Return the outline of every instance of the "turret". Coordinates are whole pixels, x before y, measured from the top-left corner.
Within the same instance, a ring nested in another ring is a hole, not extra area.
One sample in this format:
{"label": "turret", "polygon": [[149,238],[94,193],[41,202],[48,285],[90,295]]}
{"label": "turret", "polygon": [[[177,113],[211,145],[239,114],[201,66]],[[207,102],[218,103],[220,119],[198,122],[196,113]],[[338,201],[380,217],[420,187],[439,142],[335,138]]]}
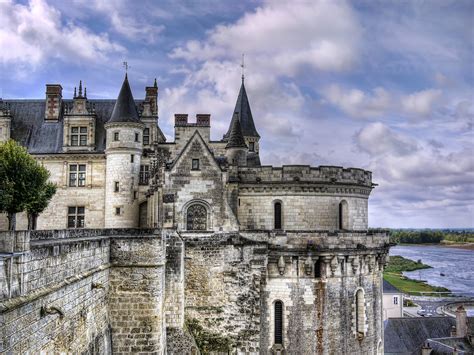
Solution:
{"label": "turret", "polygon": [[127,77],[126,75],[109,121],[105,124],[106,134],[106,187],[105,210],[105,228],[129,228],[138,227],[139,222],[138,188],[140,164],[143,148],[142,144],[144,124],[140,120]]}
{"label": "turret", "polygon": [[232,125],[229,133],[229,137],[228,142],[225,148],[226,150],[226,156],[228,161],[230,165],[244,166],[247,165],[247,156],[248,148],[245,142],[240,122],[238,118],[238,113],[236,112],[232,121]]}
{"label": "turret", "polygon": [[229,141],[231,132],[234,122],[237,118],[240,122],[241,129],[249,152],[254,152],[258,154],[259,150],[259,142],[260,136],[256,130],[249,102],[244,83],[244,79],[242,76],[242,82],[240,90],[235,107],[233,116],[229,128],[227,132],[224,136],[224,141]]}

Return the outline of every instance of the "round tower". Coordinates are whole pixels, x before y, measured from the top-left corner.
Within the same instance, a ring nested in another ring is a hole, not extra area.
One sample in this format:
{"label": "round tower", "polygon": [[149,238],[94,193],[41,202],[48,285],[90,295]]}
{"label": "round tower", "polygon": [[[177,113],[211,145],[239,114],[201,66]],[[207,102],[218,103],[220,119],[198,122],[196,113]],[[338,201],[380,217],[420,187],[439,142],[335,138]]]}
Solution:
{"label": "round tower", "polygon": [[226,156],[228,161],[230,165],[247,166],[247,154],[248,148],[245,142],[245,139],[243,135],[240,122],[238,118],[238,113],[236,112],[233,119],[229,135],[229,139],[227,144],[225,148],[226,152]]}
{"label": "round tower", "polygon": [[105,125],[106,133],[106,163],[105,216],[104,228],[131,228],[138,227],[139,220],[138,188],[140,164],[143,146],[142,140],[144,125],[140,120],[127,77],[126,75],[111,116]]}

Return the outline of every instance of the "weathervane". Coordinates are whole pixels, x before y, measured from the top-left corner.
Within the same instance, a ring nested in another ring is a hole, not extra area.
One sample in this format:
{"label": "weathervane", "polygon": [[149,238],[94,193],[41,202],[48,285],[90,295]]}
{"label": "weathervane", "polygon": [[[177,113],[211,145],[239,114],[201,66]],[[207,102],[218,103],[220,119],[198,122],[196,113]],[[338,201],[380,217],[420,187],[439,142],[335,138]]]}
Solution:
{"label": "weathervane", "polygon": [[242,83],[244,82],[245,74],[245,67],[244,58],[245,54],[243,52],[242,54],[242,58],[241,65],[240,65],[242,69],[241,71],[242,73]]}
{"label": "weathervane", "polygon": [[126,75],[128,73],[128,69],[131,68],[128,64],[128,62],[126,61],[123,62],[123,67],[124,67],[126,71]]}

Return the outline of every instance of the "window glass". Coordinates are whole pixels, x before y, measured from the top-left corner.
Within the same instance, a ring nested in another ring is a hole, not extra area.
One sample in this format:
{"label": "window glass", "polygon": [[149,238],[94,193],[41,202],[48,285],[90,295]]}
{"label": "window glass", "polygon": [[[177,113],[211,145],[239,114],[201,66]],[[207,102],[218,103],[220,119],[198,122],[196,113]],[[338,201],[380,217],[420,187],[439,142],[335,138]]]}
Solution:
{"label": "window glass", "polygon": [[71,164],[69,167],[69,186],[72,187],[84,187],[86,182],[86,165],[84,164]]}
{"label": "window glass", "polygon": [[194,204],[189,207],[187,211],[187,230],[207,230],[207,210],[203,205],[199,204]]}
{"label": "window glass", "polygon": [[283,342],[283,305],[281,301],[276,301],[274,305],[274,343],[277,344],[282,344]]}
{"label": "window glass", "polygon": [[84,228],[85,214],[85,207],[81,206],[76,207],[76,206],[72,207],[68,207],[68,209],[67,224],[68,228]]}
{"label": "window glass", "polygon": [[114,132],[114,141],[118,141],[119,139],[119,132]]}
{"label": "window glass", "polygon": [[149,143],[150,134],[150,130],[149,128],[145,128],[143,132],[143,143],[144,145],[148,145]]}
{"label": "window glass", "polygon": [[149,165],[142,165],[140,166],[139,183],[141,185],[147,185],[149,180]]}
{"label": "window glass", "polygon": [[198,170],[200,169],[199,164],[199,159],[192,159],[192,170]]}
{"label": "window glass", "polygon": [[280,202],[276,202],[274,205],[274,229],[281,229],[282,227],[282,220],[281,215],[282,207]]}

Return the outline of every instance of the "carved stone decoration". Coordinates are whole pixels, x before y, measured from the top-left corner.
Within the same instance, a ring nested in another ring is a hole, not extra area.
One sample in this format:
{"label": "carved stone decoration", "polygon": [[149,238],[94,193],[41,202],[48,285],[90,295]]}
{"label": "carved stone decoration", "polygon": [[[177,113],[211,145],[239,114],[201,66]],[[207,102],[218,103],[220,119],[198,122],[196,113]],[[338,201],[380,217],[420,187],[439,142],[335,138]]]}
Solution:
{"label": "carved stone decoration", "polygon": [[330,265],[331,262],[333,258],[332,256],[322,256],[322,266],[323,270],[322,273],[322,277],[326,277],[328,275],[327,270],[327,266]]}
{"label": "carved stone decoration", "polygon": [[359,269],[360,265],[360,261],[358,256],[355,256],[352,260],[351,264],[352,268],[353,275],[356,275]]}
{"label": "carved stone decoration", "polygon": [[340,265],[341,275],[342,276],[344,275],[345,271],[345,257],[344,255],[341,255],[337,256],[338,261]]}
{"label": "carved stone decoration", "polygon": [[285,260],[283,256],[280,256],[280,259],[279,257],[277,265],[280,275],[284,275],[286,266]]}
{"label": "carved stone decoration", "polygon": [[311,276],[312,274],[313,262],[311,256],[308,256],[305,261],[304,266],[305,273],[307,276]]}
{"label": "carved stone decoration", "polygon": [[366,262],[368,267],[369,272],[372,272],[374,269],[375,264],[374,257],[372,255],[368,255],[366,258]]}
{"label": "carved stone decoration", "polygon": [[332,258],[330,262],[330,267],[332,276],[334,277],[336,273],[338,266],[338,261],[337,256],[332,257]]}

